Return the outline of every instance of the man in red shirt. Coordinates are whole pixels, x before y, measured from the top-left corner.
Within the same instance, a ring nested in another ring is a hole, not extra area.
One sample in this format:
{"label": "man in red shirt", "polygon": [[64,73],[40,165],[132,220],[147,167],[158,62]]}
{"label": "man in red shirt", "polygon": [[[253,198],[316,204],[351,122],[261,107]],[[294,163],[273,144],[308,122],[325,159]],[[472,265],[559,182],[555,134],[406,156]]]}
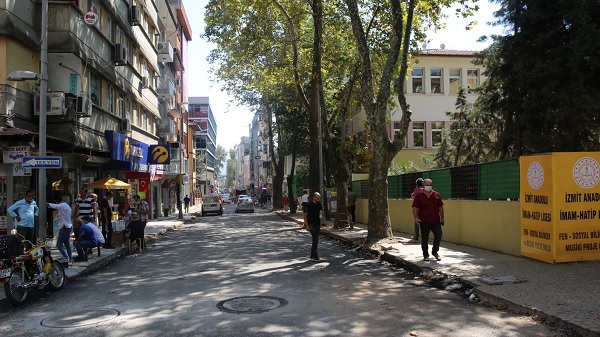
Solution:
{"label": "man in red shirt", "polygon": [[421,235],[421,245],[425,262],[429,260],[428,245],[429,233],[433,231],[434,237],[434,241],[432,249],[432,254],[439,262],[440,258],[438,253],[442,235],[442,227],[444,224],[444,214],[443,203],[438,192],[433,190],[431,179],[425,179],[423,183],[424,187],[423,193],[416,194],[412,204],[414,220],[420,225]]}

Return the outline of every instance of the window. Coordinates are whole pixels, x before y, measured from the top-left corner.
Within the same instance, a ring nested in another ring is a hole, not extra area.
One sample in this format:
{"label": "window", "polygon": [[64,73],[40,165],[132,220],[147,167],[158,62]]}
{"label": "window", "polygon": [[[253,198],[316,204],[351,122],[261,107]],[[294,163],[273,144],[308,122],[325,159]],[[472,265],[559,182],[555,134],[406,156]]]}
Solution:
{"label": "window", "polygon": [[461,69],[450,69],[449,72],[449,76],[450,84],[449,93],[454,95],[458,94],[459,90],[461,86]]}
{"label": "window", "polygon": [[[401,122],[393,122],[393,133],[394,133],[393,137],[394,139],[397,138],[397,132],[398,134],[401,130]],[[406,138],[405,138],[403,143],[403,147],[406,147]]]}
{"label": "window", "polygon": [[101,101],[101,78],[95,74],[91,72],[88,72],[88,76],[89,80],[88,83],[88,88],[89,98],[91,99],[92,103],[99,106]]}
{"label": "window", "polygon": [[471,90],[477,88],[479,85],[479,70],[475,69],[468,69],[467,72],[467,83],[469,94]]}
{"label": "window", "polygon": [[97,0],[91,0],[90,3],[90,11],[95,13],[98,17],[95,26],[101,29],[101,8],[98,3]]}
{"label": "window", "polygon": [[[123,97],[119,97],[118,100],[118,107],[117,116],[124,119],[125,117],[125,101],[123,98]],[[122,94],[120,95],[122,96]]]}
{"label": "window", "polygon": [[112,22],[110,18],[107,18],[107,36],[109,41],[113,42],[113,31]]}
{"label": "window", "polygon": [[107,111],[111,113],[114,113],[114,98],[115,100],[114,93],[114,88],[112,85],[108,85],[107,92]]}
{"label": "window", "polygon": [[432,146],[434,147],[438,147],[441,145],[443,137],[444,122],[433,122],[431,123],[432,133]]}
{"label": "window", "polygon": [[441,94],[442,92],[442,69],[440,68],[433,68],[431,69],[430,70],[430,77],[431,93],[436,93]]}
{"label": "window", "polygon": [[417,68],[412,70],[411,74],[412,82],[412,93],[424,93],[423,86],[423,79],[424,69],[422,68]]}
{"label": "window", "polygon": [[425,122],[413,122],[413,147],[424,147],[424,138],[425,126]]}

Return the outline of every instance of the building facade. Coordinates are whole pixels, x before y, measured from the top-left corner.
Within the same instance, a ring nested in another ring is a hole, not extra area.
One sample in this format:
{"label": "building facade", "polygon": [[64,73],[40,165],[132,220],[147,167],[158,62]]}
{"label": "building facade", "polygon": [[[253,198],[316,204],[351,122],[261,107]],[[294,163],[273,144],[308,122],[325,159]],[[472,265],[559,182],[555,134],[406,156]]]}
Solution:
{"label": "building facade", "polygon": [[217,124],[210,103],[209,97],[189,97],[189,123],[194,125],[194,143],[195,154],[201,163],[196,164],[196,179],[195,181],[196,187],[203,195],[217,192],[216,191],[218,177],[215,176],[216,158],[216,154]]}
{"label": "building facade", "polygon": [[[187,154],[186,129],[186,80],[184,74],[187,46],[192,36],[182,0],[89,0],[51,1],[46,9],[37,0],[10,1],[2,0],[3,13],[0,34],[0,54],[5,62],[0,64],[0,94],[4,103],[0,108],[0,145],[4,151],[0,170],[0,211],[21,197],[27,188],[37,189],[36,170],[29,171],[22,168],[20,158],[38,154],[35,146],[39,141],[40,92],[37,81],[7,81],[8,74],[22,70],[40,73],[40,42],[43,31],[39,20],[44,10],[48,13],[47,40],[48,68],[47,75],[48,89],[46,103],[47,155],[62,157],[62,167],[46,170],[47,189],[36,193],[44,193],[49,201],[54,193],[64,194],[67,202],[72,203],[80,188],[93,181],[110,175],[132,184],[131,191],[116,191],[113,201],[122,213],[126,210],[131,195],[138,194],[150,204],[152,216],[159,216],[163,208],[172,208],[175,204],[174,188],[178,182],[185,183]],[[170,164],[154,157],[148,151],[160,144],[170,155]],[[0,221],[11,222],[0,214]],[[101,197],[105,191],[97,190]]]}

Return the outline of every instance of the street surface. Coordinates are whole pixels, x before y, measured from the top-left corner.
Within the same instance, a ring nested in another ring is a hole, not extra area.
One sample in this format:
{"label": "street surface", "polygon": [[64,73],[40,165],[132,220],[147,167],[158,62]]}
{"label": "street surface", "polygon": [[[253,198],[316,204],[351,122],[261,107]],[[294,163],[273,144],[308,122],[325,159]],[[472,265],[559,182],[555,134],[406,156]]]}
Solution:
{"label": "street surface", "polygon": [[61,291],[49,293],[35,291],[25,306],[17,309],[9,307],[5,301],[0,309],[0,335],[5,336],[209,336],[231,337],[236,336],[391,336],[521,336],[568,336],[562,331],[558,331],[531,318],[479,305],[454,293],[432,288],[422,279],[379,260],[363,257],[353,250],[322,238],[319,244],[319,254],[324,260],[317,263],[309,260],[310,234],[297,226],[261,209],[253,214],[234,214],[235,205],[225,205],[225,215],[202,217],[162,236],[149,244],[147,252],[123,257],[93,273],[70,282]]}

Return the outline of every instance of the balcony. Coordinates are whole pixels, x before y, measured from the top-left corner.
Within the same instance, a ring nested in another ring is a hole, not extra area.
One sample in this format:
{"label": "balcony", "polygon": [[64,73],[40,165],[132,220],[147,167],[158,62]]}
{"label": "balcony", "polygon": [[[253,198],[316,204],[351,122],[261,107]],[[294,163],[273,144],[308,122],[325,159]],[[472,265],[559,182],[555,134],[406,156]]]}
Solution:
{"label": "balcony", "polygon": [[166,78],[168,79],[165,79],[162,86],[157,89],[157,93],[159,97],[160,98],[166,100],[174,100],[175,98],[175,87],[174,82],[170,79]]}

